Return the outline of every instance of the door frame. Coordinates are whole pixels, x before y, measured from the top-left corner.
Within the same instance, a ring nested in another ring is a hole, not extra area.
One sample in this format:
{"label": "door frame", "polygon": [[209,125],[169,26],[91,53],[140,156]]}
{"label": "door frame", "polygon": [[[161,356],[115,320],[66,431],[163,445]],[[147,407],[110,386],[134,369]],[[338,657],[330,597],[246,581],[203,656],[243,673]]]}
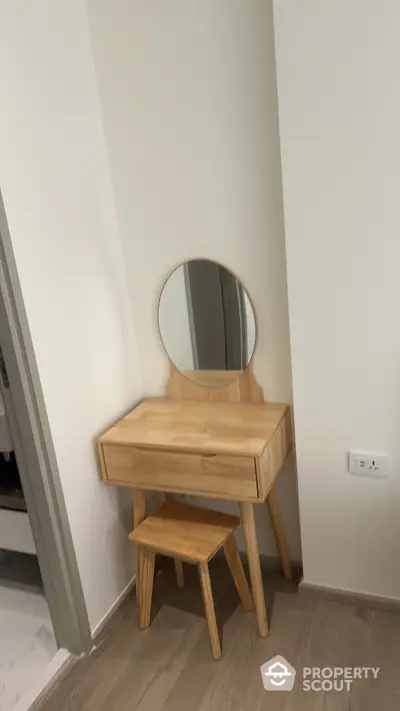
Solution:
{"label": "door frame", "polygon": [[14,445],[17,462],[42,576],[45,593],[58,645],[74,654],[89,653],[94,646],[79,572],[53,443],[18,275],[2,197],[0,192],[0,344],[9,384],[0,376],[0,388]]}

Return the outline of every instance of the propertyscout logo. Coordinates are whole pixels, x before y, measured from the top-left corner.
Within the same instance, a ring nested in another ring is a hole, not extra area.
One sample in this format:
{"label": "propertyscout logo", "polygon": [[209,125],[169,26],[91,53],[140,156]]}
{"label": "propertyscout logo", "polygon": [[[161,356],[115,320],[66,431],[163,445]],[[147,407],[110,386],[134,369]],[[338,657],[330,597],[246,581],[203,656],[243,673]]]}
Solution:
{"label": "propertyscout logo", "polygon": [[[359,679],[376,679],[380,670],[380,667],[336,667],[303,667],[302,672],[302,690],[306,692],[311,691],[349,691],[354,680]],[[261,674],[264,687],[267,691],[292,691],[296,676],[296,671],[284,657],[278,655],[261,666]]]}
{"label": "propertyscout logo", "polygon": [[293,687],[296,675],[296,671],[284,657],[278,655],[265,664],[261,666],[261,671],[264,688],[269,691],[291,691]]}

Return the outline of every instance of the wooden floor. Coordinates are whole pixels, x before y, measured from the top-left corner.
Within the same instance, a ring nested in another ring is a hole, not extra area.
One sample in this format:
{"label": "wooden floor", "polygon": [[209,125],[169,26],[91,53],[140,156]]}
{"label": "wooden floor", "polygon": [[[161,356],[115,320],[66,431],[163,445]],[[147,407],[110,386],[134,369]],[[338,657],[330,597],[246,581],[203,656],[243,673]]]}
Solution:
{"label": "wooden floor", "polygon": [[[266,573],[264,582],[269,611],[270,633],[267,639],[258,638],[254,614],[242,612],[227,569],[220,560],[211,565],[212,581],[216,599],[217,617],[223,628],[223,659],[217,663],[212,660],[199,585],[194,568],[185,567],[187,586],[184,591],[176,588],[171,569],[163,569],[156,581],[152,628],[144,632],[137,632],[135,606],[133,595],[123,604],[119,618],[92,656],[78,661],[47,699],[37,708],[41,711],[262,711],[400,711],[400,614],[330,600],[320,594],[295,591],[296,587],[273,572]],[[299,672],[305,666],[367,666],[382,667],[377,680],[356,680],[350,692],[303,692],[298,672],[294,690],[289,693],[266,692],[261,683],[260,666],[277,654],[283,655]]]}

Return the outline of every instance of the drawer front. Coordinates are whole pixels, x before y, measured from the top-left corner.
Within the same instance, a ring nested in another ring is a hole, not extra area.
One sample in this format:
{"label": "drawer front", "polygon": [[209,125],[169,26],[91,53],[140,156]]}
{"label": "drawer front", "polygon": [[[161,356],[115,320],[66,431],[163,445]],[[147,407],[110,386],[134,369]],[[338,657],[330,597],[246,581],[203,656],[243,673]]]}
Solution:
{"label": "drawer front", "polygon": [[103,477],[108,483],[165,491],[174,491],[184,493],[192,493],[208,496],[217,495],[238,500],[242,498],[258,498],[255,462],[253,458],[218,455],[205,455],[168,451],[148,450],[130,446],[114,445],[102,443],[101,450]]}

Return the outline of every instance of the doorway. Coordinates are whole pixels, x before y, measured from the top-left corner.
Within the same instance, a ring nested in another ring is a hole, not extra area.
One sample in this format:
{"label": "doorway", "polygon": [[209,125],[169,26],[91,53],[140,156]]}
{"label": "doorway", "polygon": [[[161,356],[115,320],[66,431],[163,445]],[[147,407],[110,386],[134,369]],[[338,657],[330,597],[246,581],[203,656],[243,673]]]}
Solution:
{"label": "doorway", "polygon": [[196,259],[185,263],[185,282],[188,306],[190,313],[191,336],[194,367],[201,370],[244,370],[251,355],[247,353],[247,337],[245,292],[242,284],[231,272],[221,265],[205,259]]}
{"label": "doorway", "polygon": [[[39,609],[48,610],[50,634],[54,633],[54,648],[64,649],[74,654],[88,653],[92,647],[92,638],[52,440],[14,258],[3,202],[0,194],[0,393],[1,397],[0,422],[3,436],[10,439],[0,454],[0,530],[2,517],[7,519],[8,539],[2,543],[0,536],[0,563],[3,559],[3,572],[13,566],[29,576],[30,585],[43,587],[45,605],[39,604]],[[10,537],[13,525],[18,532],[26,529],[25,542],[14,545]],[[10,551],[28,557],[10,565]],[[5,608],[16,595],[5,591],[3,595]],[[11,618],[8,614],[8,634],[12,637]],[[7,589],[12,591],[12,580],[7,580]],[[0,594],[0,621],[2,599]],[[1,588],[1,568],[0,564],[0,592]]]}

